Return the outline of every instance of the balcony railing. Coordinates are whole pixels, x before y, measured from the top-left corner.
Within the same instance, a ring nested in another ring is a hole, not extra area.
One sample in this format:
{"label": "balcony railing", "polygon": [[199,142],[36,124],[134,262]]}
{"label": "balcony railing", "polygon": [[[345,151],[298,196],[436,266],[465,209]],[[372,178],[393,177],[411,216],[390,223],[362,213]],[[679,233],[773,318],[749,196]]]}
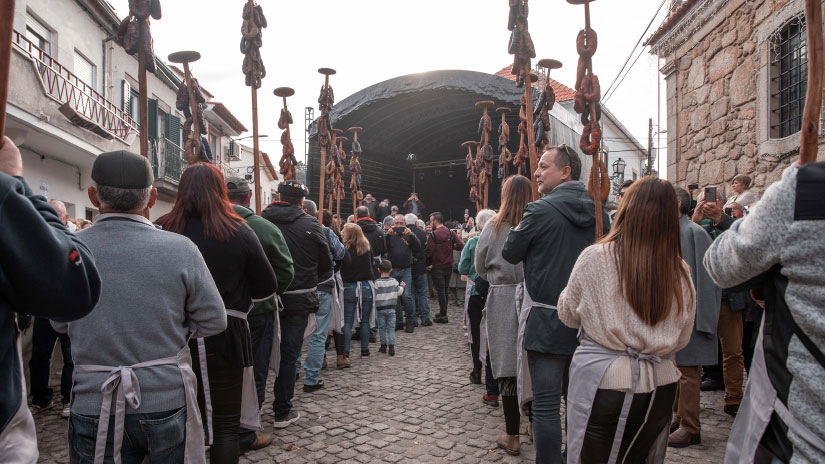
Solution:
{"label": "balcony railing", "polygon": [[183,172],[188,167],[188,163],[185,158],[183,149],[167,139],[162,139],[158,140],[152,140],[150,144],[152,156],[151,160],[156,180],[164,180],[176,184],[178,183]]}
{"label": "balcony railing", "polygon": [[125,142],[130,133],[136,132],[136,122],[122,110],[113,104],[46,53],[35,45],[16,29],[13,33],[12,42],[21,53],[31,59],[34,69],[38,74],[46,95],[61,104],[68,104],[79,114],[96,124],[115,137]]}

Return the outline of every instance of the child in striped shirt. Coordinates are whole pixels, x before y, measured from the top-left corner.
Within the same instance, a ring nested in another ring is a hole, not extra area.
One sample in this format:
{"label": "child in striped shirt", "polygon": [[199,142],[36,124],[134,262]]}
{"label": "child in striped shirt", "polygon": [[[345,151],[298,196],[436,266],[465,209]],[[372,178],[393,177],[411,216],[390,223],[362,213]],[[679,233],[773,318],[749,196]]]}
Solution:
{"label": "child in striped shirt", "polygon": [[395,356],[395,338],[396,310],[397,298],[403,294],[406,284],[403,282],[399,285],[398,281],[390,276],[392,269],[392,263],[386,259],[382,259],[379,268],[382,276],[374,281],[376,296],[377,321],[378,325],[381,345],[379,351],[381,353],[387,353],[387,341],[389,344],[389,356]]}

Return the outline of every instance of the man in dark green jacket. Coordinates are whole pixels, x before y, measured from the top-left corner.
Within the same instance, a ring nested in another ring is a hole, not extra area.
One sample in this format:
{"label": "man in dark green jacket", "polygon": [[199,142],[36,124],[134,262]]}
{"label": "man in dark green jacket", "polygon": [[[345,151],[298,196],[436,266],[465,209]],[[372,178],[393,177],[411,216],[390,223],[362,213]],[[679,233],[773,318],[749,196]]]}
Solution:
{"label": "man in dark green jacket", "polygon": [[[578,344],[577,331],[562,324],[557,315],[556,308],[559,295],[566,286],[575,263],[582,250],[595,241],[595,207],[584,184],[580,181],[581,162],[577,154],[572,148],[563,145],[549,149],[542,155],[535,173],[542,199],[528,204],[521,222],[509,235],[502,256],[513,265],[523,261],[526,282],[525,305],[532,307],[524,329],[524,343],[533,387],[533,431],[537,463],[560,463],[562,435],[559,408],[562,393],[566,391],[567,374],[572,356]],[[603,214],[605,232],[609,227],[609,217]]]}
{"label": "man in dark green jacket", "polygon": [[[236,213],[247,222],[258,238],[275,273],[277,281],[277,294],[280,295],[287,290],[294,277],[293,261],[286,243],[279,229],[269,221],[255,214],[249,207],[252,193],[248,183],[244,178],[230,177],[226,179],[229,198]],[[274,314],[276,310],[275,298],[256,302],[248,314],[248,321],[253,349],[254,374],[259,406],[263,403],[270,358],[274,337]],[[269,445],[271,441],[271,435],[256,436],[255,432],[241,428],[240,451],[259,449]]]}

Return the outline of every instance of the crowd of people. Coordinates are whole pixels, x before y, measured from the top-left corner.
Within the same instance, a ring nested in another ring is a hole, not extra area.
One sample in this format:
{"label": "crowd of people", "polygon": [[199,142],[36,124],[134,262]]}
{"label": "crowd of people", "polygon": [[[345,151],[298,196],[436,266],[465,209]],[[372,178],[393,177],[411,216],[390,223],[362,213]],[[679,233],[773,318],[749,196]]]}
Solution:
{"label": "crowd of people", "polygon": [[[100,211],[93,226],[70,232],[65,207],[33,194],[24,181],[19,151],[7,137],[0,149],[0,217],[3,221],[0,288],[2,394],[0,400],[0,462],[36,462],[37,448],[32,416],[55,404],[48,384],[50,355],[59,339],[64,359],[61,394],[72,462],[205,462],[208,445],[210,462],[233,463],[245,452],[272,443],[260,420],[269,372],[274,372],[273,428],[285,429],[301,417],[291,402],[303,367],[303,392],[322,390],[327,348],[334,344],[336,369],[352,368],[351,343],[360,342],[360,359],[371,356],[370,343],[379,343],[378,354],[391,356],[410,347],[397,346],[395,332],[448,323],[449,292],[463,279],[471,384],[484,384],[483,404],[503,409],[504,427],[495,444],[509,454],[520,455],[522,422],[534,442],[537,462],[663,462],[667,448],[701,444],[700,390],[725,389],[723,411],[736,417],[727,451],[728,462],[819,462],[825,460],[822,372],[825,286],[822,209],[825,169],[822,164],[794,165],[758,201],[748,176],[733,177],[729,199],[717,188],[705,188],[698,195],[651,176],[620,185],[617,213],[599,218],[583,181],[580,158],[570,146],[551,147],[540,157],[535,175],[542,198],[532,202],[531,180],[515,174],[503,182],[499,211],[483,210],[450,225],[438,211],[423,219],[424,205],[414,192],[404,204],[407,214],[369,194],[346,222],[308,201],[308,189],[294,180],[280,183],[277,199],[257,216],[249,207],[252,191],[244,178],[226,177],[212,164],[196,162],[183,172],[173,210],[152,222],[148,218],[157,198],[151,166],[145,158],[123,151],[100,154],[93,164],[89,199]],[[32,326],[31,407],[27,408],[17,337]],[[596,241],[596,222],[601,218],[605,236]],[[430,291],[438,303],[438,313],[429,311]]]}

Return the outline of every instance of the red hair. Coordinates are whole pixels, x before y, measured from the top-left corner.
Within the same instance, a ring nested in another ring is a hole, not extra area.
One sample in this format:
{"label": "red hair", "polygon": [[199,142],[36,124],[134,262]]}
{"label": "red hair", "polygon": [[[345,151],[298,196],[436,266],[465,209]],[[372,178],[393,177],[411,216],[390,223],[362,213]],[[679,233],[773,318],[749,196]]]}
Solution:
{"label": "red hair", "polygon": [[183,234],[185,227],[190,218],[197,217],[202,221],[204,235],[219,242],[226,242],[238,231],[243,221],[235,212],[229,201],[224,177],[220,170],[213,164],[199,162],[188,167],[181,176],[175,203],[171,211],[157,220],[157,224],[161,226],[168,231]]}

